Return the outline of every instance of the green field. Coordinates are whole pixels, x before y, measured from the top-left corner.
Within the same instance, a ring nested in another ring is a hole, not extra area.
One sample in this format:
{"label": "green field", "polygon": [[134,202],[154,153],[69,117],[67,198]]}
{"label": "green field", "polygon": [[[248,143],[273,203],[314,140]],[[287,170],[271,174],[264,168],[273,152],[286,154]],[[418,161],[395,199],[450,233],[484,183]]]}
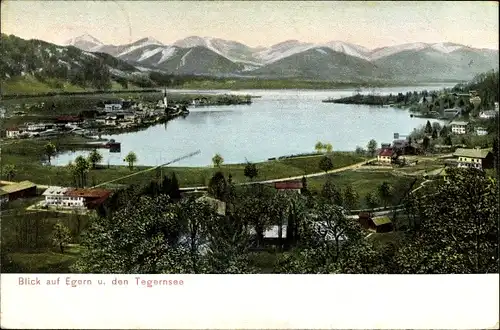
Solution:
{"label": "green field", "polygon": [[[73,181],[70,172],[63,166],[45,166],[40,163],[43,156],[43,146],[49,141],[35,140],[14,140],[3,145],[2,152],[2,164],[15,164],[17,172],[13,180],[16,181],[29,180],[38,184],[71,186]],[[256,164],[259,172],[258,177],[253,180],[265,180],[290,177],[313,173],[321,172],[317,164],[323,155],[292,158],[280,160],[268,161]],[[128,178],[116,183],[125,184],[143,184],[164,174],[175,172],[181,186],[195,186],[206,185],[215,172],[219,169],[212,166],[205,167],[165,167],[161,170],[154,170]],[[88,184],[93,185],[116,179],[151,167],[142,166],[136,167],[131,171],[124,162],[124,166],[112,166],[108,168],[102,165],[88,173]],[[339,168],[363,161],[365,158],[346,152],[335,152],[333,156],[334,168]],[[231,175],[235,183],[249,181],[244,175],[245,164],[235,164],[233,165],[222,165],[220,169],[226,176]],[[60,152],[71,150],[71,143],[82,143],[82,138],[72,137],[53,141]],[[2,180],[6,180],[2,173]]]}
{"label": "green field", "polygon": [[[368,208],[366,201],[366,196],[371,192],[376,192],[378,188],[383,182],[387,182],[393,186],[408,184],[415,179],[411,177],[396,176],[389,170],[385,171],[348,171],[330,174],[323,176],[311,178],[308,179],[308,186],[311,191],[318,194],[327,180],[332,180],[338,189],[344,189],[348,185],[352,186],[359,196],[358,208]],[[414,186],[416,187],[422,179],[419,179]]]}

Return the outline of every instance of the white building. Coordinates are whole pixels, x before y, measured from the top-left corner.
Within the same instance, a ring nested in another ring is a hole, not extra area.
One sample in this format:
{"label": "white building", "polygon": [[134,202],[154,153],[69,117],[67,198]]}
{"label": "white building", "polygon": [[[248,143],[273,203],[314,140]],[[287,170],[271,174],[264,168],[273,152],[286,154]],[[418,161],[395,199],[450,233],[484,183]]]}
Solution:
{"label": "white building", "polygon": [[118,103],[113,103],[111,104],[105,104],[104,110],[105,109],[107,111],[117,111],[122,109],[122,104]]}
{"label": "white building", "polygon": [[70,188],[60,187],[56,186],[52,186],[46,189],[42,195],[45,196],[45,205],[48,206],[58,207],[65,208],[80,208],[78,207],[85,208],[84,201],[84,197],[76,197],[65,195],[72,189]]}
{"label": "white building", "polygon": [[481,127],[477,127],[476,130],[476,134],[479,136],[483,136],[488,134],[487,130],[485,128]]}
{"label": "white building", "polygon": [[499,111],[499,102],[494,102],[494,107],[495,111]]}
{"label": "white building", "polygon": [[36,131],[42,131],[46,129],[46,124],[37,124],[29,123],[25,125],[27,126],[26,127],[27,131],[33,132]]}
{"label": "white building", "polygon": [[19,129],[15,128],[11,128],[6,130],[6,137],[9,138],[15,138],[19,137],[19,136],[21,132]]}
{"label": "white building", "polygon": [[469,124],[468,122],[460,121],[453,121],[451,124],[452,133],[457,134],[466,134],[468,129]]}
{"label": "white building", "polygon": [[490,119],[494,118],[498,115],[498,111],[492,110],[486,110],[488,111],[483,111],[479,114],[479,118],[484,119]]}

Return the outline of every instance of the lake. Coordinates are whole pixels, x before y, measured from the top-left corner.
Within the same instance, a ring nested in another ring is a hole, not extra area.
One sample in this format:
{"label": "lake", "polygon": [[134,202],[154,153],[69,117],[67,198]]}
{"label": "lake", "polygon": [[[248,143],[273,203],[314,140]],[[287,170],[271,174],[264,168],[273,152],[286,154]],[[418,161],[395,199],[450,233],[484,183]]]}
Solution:
{"label": "lake", "polygon": [[[408,134],[415,128],[425,124],[428,119],[418,118],[411,118],[408,111],[397,108],[326,103],[320,102],[327,98],[338,98],[352,95],[355,89],[341,89],[337,90],[267,90],[219,91],[172,90],[168,92],[197,93],[227,93],[248,94],[257,96],[250,105],[213,106],[207,107],[189,107],[190,113],[186,118],[177,118],[165,124],[156,125],[142,131],[102,137],[121,142],[121,153],[110,153],[105,149],[100,150],[103,156],[103,164],[124,165],[123,159],[129,151],[137,153],[138,165],[158,165],[200,149],[200,154],[171,165],[174,166],[206,166],[211,164],[211,159],[217,152],[222,155],[225,163],[260,162],[272,157],[310,152],[314,151],[314,145],[319,141],[332,144],[334,151],[350,151],[359,146],[365,147],[369,140],[373,138],[379,143],[392,143],[394,133]],[[376,92],[381,94],[450,88],[454,84],[438,84],[423,86],[378,88]],[[87,155],[89,151],[76,151],[58,155],[51,163],[58,165],[65,165],[79,155]],[[368,94],[374,90],[361,91]]]}

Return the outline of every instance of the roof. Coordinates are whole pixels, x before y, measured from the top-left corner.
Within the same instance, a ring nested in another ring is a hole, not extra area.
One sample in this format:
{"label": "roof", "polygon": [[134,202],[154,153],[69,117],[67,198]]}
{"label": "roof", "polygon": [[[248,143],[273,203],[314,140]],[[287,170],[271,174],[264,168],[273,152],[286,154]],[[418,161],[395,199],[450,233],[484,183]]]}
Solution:
{"label": "roof", "polygon": [[301,181],[290,181],[286,182],[276,182],[275,185],[275,189],[302,189],[303,187],[303,185]]}
{"label": "roof", "polygon": [[380,151],[378,155],[381,156],[392,156],[394,152],[391,148],[385,148]]}
{"label": "roof", "polygon": [[464,126],[469,124],[468,122],[462,121],[455,121],[451,122],[451,125],[455,125]]}
{"label": "roof", "polygon": [[481,112],[480,115],[493,116],[499,115],[498,114],[499,112],[495,110],[488,110]]}
{"label": "roof", "polygon": [[50,186],[44,191],[42,195],[47,196],[62,195],[70,188],[55,186]]}
{"label": "roof", "polygon": [[480,159],[486,158],[491,151],[489,150],[491,149],[477,149],[479,148],[474,149],[470,149],[458,148],[453,155],[456,156],[461,157],[478,158],[482,158]]}
{"label": "roof", "polygon": [[10,194],[16,192],[28,189],[35,187],[36,189],[36,184],[33,183],[29,181],[24,181],[12,184],[1,187],[0,195]]}
{"label": "roof", "polygon": [[386,224],[392,223],[392,222],[388,216],[381,216],[379,217],[373,217],[372,220],[375,225],[378,226]]}
{"label": "roof", "polygon": [[82,189],[78,188],[80,189],[69,189],[63,194],[66,196],[74,197],[95,198],[106,198],[111,194],[111,190],[101,189]]}

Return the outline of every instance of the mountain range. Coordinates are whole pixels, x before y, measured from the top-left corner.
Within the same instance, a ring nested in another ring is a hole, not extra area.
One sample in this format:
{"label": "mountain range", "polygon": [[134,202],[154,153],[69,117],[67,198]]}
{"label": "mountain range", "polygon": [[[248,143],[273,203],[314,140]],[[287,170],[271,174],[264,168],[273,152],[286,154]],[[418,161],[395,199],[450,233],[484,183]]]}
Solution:
{"label": "mountain range", "polygon": [[239,42],[207,37],[189,37],[167,45],[153,38],[143,38],[131,43],[122,45],[111,45],[103,43],[93,36],[87,34],[68,40],[63,46],[36,39],[26,40],[15,36],[2,34],[0,52],[0,80],[12,82],[16,77],[33,78],[48,85],[68,83],[85,88],[106,88],[115,83],[123,85],[130,83],[142,87],[148,87],[179,83],[187,79],[226,78],[287,79],[324,82],[355,83],[385,82],[398,83],[428,82],[448,80],[455,81],[469,80],[477,74],[493,69],[498,70],[498,50],[474,48],[452,43],[414,43],[380,48],[372,50],[346,42],[334,41],[321,44],[306,43],[296,40],[290,40],[267,47],[250,47]]}
{"label": "mountain range", "polygon": [[123,45],[106,45],[90,35],[86,34],[67,41],[65,45],[71,45],[86,51],[107,53],[132,64],[142,70],[158,70],[175,74],[226,75],[278,78],[296,78],[326,80],[387,79],[406,81],[452,80],[468,80],[478,73],[498,68],[498,50],[474,48],[454,43],[413,43],[384,47],[371,50],[361,46],[341,41],[335,41],[319,44],[302,42],[297,40],[289,40],[267,47],[250,47],[239,42],[209,37],[192,36],[175,42],[170,45],[166,45],[153,38],[144,38],[132,43]]}

